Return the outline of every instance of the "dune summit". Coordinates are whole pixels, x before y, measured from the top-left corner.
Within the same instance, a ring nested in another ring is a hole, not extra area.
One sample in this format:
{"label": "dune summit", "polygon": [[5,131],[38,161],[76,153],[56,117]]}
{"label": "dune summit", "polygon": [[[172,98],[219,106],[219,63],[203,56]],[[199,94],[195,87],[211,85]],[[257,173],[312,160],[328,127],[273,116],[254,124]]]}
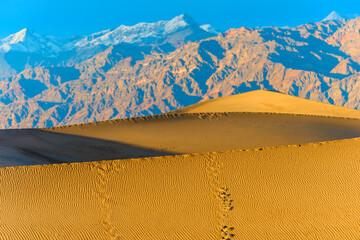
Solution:
{"label": "dune summit", "polygon": [[[355,239],[359,237],[360,205],[359,197],[360,189],[360,120],[358,111],[288,96],[276,92],[257,91],[208,101],[169,113],[155,116],[115,120],[47,129],[5,130],[0,132],[0,167],[0,239],[231,239]],[[48,164],[31,166],[18,165]]]}
{"label": "dune summit", "polygon": [[264,90],[257,90],[232,96],[217,98],[196,104],[173,111],[171,113],[196,113],[219,112],[260,112],[283,113],[294,114],[313,115],[326,116],[350,118],[360,118],[360,111],[352,109],[305,99],[284,94],[279,92]]}

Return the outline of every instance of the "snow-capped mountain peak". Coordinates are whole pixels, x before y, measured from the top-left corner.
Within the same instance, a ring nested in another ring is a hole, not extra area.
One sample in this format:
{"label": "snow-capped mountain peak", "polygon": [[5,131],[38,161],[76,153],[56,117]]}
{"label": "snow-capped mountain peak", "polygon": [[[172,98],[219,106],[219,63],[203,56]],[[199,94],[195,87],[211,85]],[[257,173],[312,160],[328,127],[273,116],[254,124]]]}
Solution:
{"label": "snow-capped mountain peak", "polygon": [[334,11],[330,13],[327,17],[322,20],[323,21],[337,20],[341,20],[345,18],[343,17],[338,13],[335,11]]}
{"label": "snow-capped mountain peak", "polygon": [[26,36],[33,34],[33,31],[27,28],[25,28],[20,31],[16,33],[12,34],[5,38],[1,40],[0,41],[1,44],[0,47],[5,49],[6,48],[10,48],[11,45],[14,45],[25,41]]}
{"label": "snow-capped mountain peak", "polygon": [[40,53],[46,56],[53,56],[63,50],[56,42],[54,39],[46,36],[43,36],[30,29],[26,28],[18,32],[10,35],[4,39],[0,40],[0,52],[8,52],[11,50],[32,53]]}
{"label": "snow-capped mountain peak", "polygon": [[9,44],[15,44],[21,42],[23,42],[27,34],[29,33],[31,34],[32,32],[33,31],[27,28],[25,28],[20,31],[16,33],[11,35],[4,39],[4,43],[5,41]]}
{"label": "snow-capped mountain peak", "polygon": [[203,24],[205,25],[201,25],[200,28],[207,32],[217,35],[221,33],[221,31],[213,27],[212,25],[208,24]]}
{"label": "snow-capped mountain peak", "polygon": [[139,23],[133,26],[128,26],[122,25],[115,29],[111,30],[107,30],[93,34],[89,36],[71,42],[65,46],[69,49],[79,47],[92,47],[98,45],[104,45],[106,46],[115,45],[123,42],[128,43],[142,43],[150,41],[156,39],[160,39],[187,27],[192,27],[199,28],[198,24],[190,15],[184,14],[167,21],[160,21],[153,23]]}
{"label": "snow-capped mountain peak", "polygon": [[172,19],[168,21],[164,21],[166,22],[165,31],[169,33],[170,33],[179,29],[180,28],[188,26],[199,26],[198,24],[190,15],[186,14],[182,14],[182,15],[177,16]]}

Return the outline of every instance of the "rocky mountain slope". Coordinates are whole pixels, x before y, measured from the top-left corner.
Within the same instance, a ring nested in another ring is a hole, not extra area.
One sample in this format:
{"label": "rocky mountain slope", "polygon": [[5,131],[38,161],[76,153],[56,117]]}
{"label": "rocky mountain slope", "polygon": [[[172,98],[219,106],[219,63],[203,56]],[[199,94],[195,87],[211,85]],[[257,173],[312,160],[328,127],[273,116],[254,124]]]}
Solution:
{"label": "rocky mountain slope", "polygon": [[273,90],[300,97],[357,109],[360,107],[359,95],[360,85],[358,80],[360,76],[360,18],[325,21],[288,28],[269,27],[261,29],[242,28],[229,30],[216,36],[168,49],[166,44],[169,40],[159,40],[162,44],[145,44],[123,43],[111,46],[90,58],[73,65],[63,66],[39,67],[26,70],[15,76],[0,81],[0,116],[2,128],[23,127],[46,127],[127,117],[162,113],[205,100],[260,89]]}

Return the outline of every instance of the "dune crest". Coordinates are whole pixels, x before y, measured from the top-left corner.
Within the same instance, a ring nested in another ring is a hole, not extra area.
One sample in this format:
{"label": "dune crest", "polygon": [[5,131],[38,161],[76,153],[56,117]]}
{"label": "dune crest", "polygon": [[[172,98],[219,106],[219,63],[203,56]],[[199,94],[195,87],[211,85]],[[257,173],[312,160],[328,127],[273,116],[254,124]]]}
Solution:
{"label": "dune crest", "polygon": [[261,112],[284,113],[295,114],[314,115],[338,117],[353,118],[360,118],[360,111],[358,110],[333,105],[305,99],[284,94],[277,92],[265,90],[257,90],[236,95],[209,100],[192,105],[174,111],[171,113],[191,113],[224,112]]}

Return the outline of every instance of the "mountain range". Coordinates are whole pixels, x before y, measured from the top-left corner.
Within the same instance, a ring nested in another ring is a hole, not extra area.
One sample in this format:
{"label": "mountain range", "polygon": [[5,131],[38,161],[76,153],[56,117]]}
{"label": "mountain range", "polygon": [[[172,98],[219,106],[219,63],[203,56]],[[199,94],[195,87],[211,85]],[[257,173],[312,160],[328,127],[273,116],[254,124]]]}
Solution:
{"label": "mountain range", "polygon": [[184,14],[167,21],[161,21],[153,23],[140,23],[133,26],[128,26],[122,25],[115,29],[110,29],[106,30],[86,36],[76,36],[70,39],[62,39],[51,36],[46,36],[38,34],[34,30],[26,28],[1,40],[0,41],[0,78],[4,78],[19,73],[24,70],[40,66],[47,66],[51,65],[64,66],[72,66],[83,61],[88,59],[112,46],[122,43],[127,43],[137,45],[143,45],[156,46],[156,50],[163,52],[171,51],[189,41],[195,41],[217,35],[217,30],[208,24],[202,25],[197,24],[191,16]]}
{"label": "mountain range", "polygon": [[188,15],[181,15],[171,20],[154,23],[141,23],[131,27],[122,26],[83,37],[76,37],[66,40],[53,37],[40,35],[29,29],[25,29],[0,41],[0,112],[0,128],[48,127],[128,117],[163,113],[205,100],[260,89],[277,91],[304,98],[356,109],[360,108],[360,85],[358,80],[360,76],[360,18],[347,19],[333,13],[329,17],[320,22],[302,25],[292,28],[268,27],[260,29],[245,28],[231,29],[221,33],[209,24],[201,25]]}

